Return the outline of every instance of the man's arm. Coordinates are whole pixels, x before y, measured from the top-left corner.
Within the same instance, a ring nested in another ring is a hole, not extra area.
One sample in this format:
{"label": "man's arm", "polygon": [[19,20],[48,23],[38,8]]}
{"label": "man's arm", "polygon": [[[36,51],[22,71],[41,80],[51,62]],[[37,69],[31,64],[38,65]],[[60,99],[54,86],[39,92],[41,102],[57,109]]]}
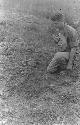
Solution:
{"label": "man's arm", "polygon": [[70,43],[71,49],[69,60],[67,67],[67,69],[72,69],[72,65],[74,54],[75,56],[76,48],[77,48],[79,44],[78,35],[77,31],[72,27],[68,25],[65,26],[69,29],[69,30],[71,33],[73,37],[71,41],[73,43]]}
{"label": "man's arm", "polygon": [[74,56],[76,51],[76,47],[72,48],[70,53],[69,60],[67,67],[67,69],[68,69],[72,70],[72,64]]}

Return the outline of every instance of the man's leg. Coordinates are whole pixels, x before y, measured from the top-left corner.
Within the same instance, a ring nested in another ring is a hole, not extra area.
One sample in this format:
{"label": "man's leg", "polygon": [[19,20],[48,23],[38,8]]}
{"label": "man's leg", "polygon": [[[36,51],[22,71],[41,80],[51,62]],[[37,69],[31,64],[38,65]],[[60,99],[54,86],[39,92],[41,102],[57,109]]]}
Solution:
{"label": "man's leg", "polygon": [[69,53],[67,52],[60,52],[56,53],[54,57],[51,61],[47,68],[47,72],[49,73],[53,73],[64,70],[65,69],[66,69],[69,58]]}
{"label": "man's leg", "polygon": [[72,66],[74,56],[76,51],[76,48],[72,48],[70,54],[69,61],[67,67],[67,69],[72,70],[72,68],[73,64]]}

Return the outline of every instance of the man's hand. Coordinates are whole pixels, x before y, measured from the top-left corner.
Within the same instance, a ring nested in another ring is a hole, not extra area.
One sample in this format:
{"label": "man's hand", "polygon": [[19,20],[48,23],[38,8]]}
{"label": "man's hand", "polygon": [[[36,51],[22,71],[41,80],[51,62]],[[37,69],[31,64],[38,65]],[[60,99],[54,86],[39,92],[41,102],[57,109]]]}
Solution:
{"label": "man's hand", "polygon": [[73,60],[76,50],[76,48],[72,48],[70,54],[69,61],[67,67],[67,69],[72,70],[72,64],[73,66],[72,62],[73,64]]}
{"label": "man's hand", "polygon": [[67,66],[67,70],[72,70],[72,64],[68,64]]}
{"label": "man's hand", "polygon": [[59,41],[59,36],[58,35],[54,35],[53,33],[52,37],[53,35],[53,38],[57,44]]}

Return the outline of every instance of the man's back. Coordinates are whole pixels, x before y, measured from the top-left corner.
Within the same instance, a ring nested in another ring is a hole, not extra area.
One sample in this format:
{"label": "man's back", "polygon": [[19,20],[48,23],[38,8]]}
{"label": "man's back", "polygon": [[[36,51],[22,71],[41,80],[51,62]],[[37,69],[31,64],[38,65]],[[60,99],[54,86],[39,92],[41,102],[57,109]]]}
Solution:
{"label": "man's back", "polygon": [[66,37],[67,41],[67,42],[71,48],[73,48],[78,46],[78,41],[77,43],[78,35],[76,29],[75,29],[71,26],[67,24],[65,24],[64,27],[64,36]]}

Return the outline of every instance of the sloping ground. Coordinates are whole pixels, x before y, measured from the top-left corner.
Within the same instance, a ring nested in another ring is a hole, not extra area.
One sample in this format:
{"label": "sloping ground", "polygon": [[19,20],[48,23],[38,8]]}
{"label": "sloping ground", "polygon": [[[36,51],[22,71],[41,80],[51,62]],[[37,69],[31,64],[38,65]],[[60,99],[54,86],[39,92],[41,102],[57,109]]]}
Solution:
{"label": "sloping ground", "polygon": [[[80,91],[79,93],[80,87],[79,75],[80,69],[80,55],[79,48],[78,48],[74,61],[74,67],[72,72],[65,71],[60,74],[53,76],[55,75],[50,75],[46,73],[46,69],[55,52],[57,51],[57,47],[53,38],[52,35],[53,31],[55,34],[55,27],[49,19],[41,19],[31,15],[21,16],[20,16],[15,13],[14,12],[11,18],[11,15],[7,16],[6,20],[0,22],[0,41],[1,46],[0,51],[1,58],[0,63],[0,94],[1,92],[0,97],[1,101],[0,102],[0,124],[7,125],[54,125],[58,124],[69,125],[75,125],[80,124]],[[79,31],[79,27],[77,30]]]}

